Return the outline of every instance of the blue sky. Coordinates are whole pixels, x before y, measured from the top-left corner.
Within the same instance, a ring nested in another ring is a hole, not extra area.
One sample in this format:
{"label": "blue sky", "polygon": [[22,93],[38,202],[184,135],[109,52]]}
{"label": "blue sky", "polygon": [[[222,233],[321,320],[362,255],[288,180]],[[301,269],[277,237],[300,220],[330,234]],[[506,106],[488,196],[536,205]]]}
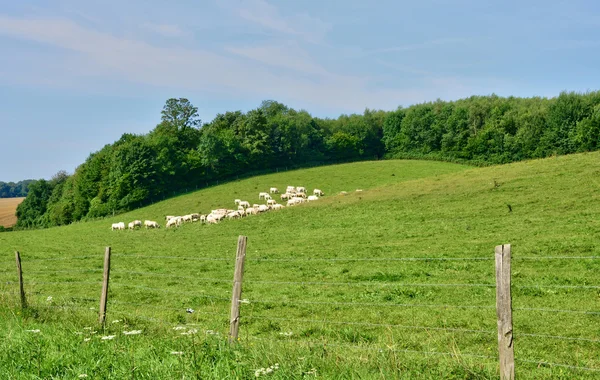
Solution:
{"label": "blue sky", "polygon": [[119,138],[122,133],[146,133],[158,123],[163,102],[170,97],[187,97],[198,107],[202,121],[210,121],[218,112],[254,109],[263,99],[274,99],[317,116],[337,117],[341,113],[363,112],[366,107],[389,110],[438,98],[448,100],[475,95],[555,96],[562,90],[586,91],[600,89],[600,1],[516,1],[490,2],[471,0],[376,1],[340,0],[255,0],[167,1],[58,0],[54,1],[1,2],[0,9],[0,152],[0,181],[15,181],[27,178],[48,178],[61,169],[72,172],[90,153]]}

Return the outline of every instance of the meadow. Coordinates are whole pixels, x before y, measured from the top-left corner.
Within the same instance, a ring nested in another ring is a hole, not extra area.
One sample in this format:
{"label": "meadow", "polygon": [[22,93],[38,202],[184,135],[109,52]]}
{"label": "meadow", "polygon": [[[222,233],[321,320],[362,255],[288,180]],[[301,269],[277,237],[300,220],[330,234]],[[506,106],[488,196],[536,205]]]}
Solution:
{"label": "meadow", "polygon": [[[162,378],[362,378],[485,379],[498,377],[495,299],[494,246],[512,243],[513,316],[517,377],[528,379],[600,378],[600,360],[597,354],[600,343],[600,216],[600,153],[588,153],[481,168],[429,161],[377,161],[338,165],[279,173],[232,182],[181,196],[115,217],[57,228],[0,233],[0,335],[0,378]],[[151,219],[164,224],[164,216],[208,211],[215,207],[232,207],[235,197],[258,203],[257,192],[296,184],[323,190],[327,195],[317,202],[215,225],[187,224],[171,230],[110,231],[112,222]],[[239,344],[230,345],[226,341],[237,236],[248,235]],[[112,246],[111,284],[106,328],[97,325],[104,246]],[[14,250],[21,251],[29,308],[21,312],[17,305]]]}
{"label": "meadow", "polygon": [[8,228],[14,226],[17,220],[16,216],[16,212],[17,206],[26,198],[0,198],[0,226]]}

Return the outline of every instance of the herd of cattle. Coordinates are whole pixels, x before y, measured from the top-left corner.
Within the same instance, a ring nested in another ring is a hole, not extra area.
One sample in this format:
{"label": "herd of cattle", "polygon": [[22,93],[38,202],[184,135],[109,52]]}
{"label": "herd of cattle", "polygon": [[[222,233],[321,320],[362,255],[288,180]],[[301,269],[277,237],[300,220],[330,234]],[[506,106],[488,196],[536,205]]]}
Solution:
{"label": "herd of cattle", "polygon": [[[273,194],[279,194],[279,190],[272,186],[268,192],[259,192],[259,199],[264,200],[267,204],[255,204],[251,205],[250,202],[239,199],[234,200],[237,210],[224,208],[212,210],[208,215],[196,213],[180,216],[166,216],[166,228],[177,227],[186,222],[195,222],[199,221],[202,223],[217,224],[224,219],[236,219],[251,215],[257,215],[272,210],[282,210],[285,206],[278,203],[273,199]],[[312,195],[307,195],[306,188],[301,186],[297,187],[293,186],[288,186],[285,193],[280,195],[281,201],[286,201],[287,206],[293,206],[301,204],[305,202],[318,201],[319,197],[325,195],[320,189],[314,189]],[[138,228],[160,228],[160,225],[156,221],[146,220],[142,223],[139,219],[128,223],[127,228],[132,230]],[[111,230],[125,230],[126,226],[124,222],[120,222],[112,224]]]}

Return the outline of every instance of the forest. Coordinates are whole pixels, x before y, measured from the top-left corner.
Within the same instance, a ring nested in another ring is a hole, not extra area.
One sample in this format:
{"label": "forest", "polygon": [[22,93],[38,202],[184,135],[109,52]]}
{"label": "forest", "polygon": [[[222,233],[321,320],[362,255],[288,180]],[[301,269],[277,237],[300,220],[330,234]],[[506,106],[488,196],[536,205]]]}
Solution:
{"label": "forest", "polygon": [[30,186],[35,180],[23,180],[25,181],[20,181],[16,183],[12,182],[8,182],[8,183],[0,181],[0,198],[11,198],[26,197]]}
{"label": "forest", "polygon": [[499,164],[529,159],[596,150],[600,148],[600,91],[583,93],[565,92],[554,98],[526,98],[490,96],[475,96],[455,101],[434,101],[388,111],[366,109],[362,114],[342,115],[335,119],[314,117],[305,110],[295,110],[275,101],[265,101],[257,108],[247,112],[235,111],[217,115],[211,122],[202,123],[198,115],[198,109],[185,98],[168,99],[161,113],[161,122],[146,135],[124,134],[119,140],[93,153],[70,175],[62,171],[48,180],[43,179],[29,185],[27,197],[17,210],[17,228],[34,228],[56,226],[127,211],[184,191],[262,171],[349,161],[391,158],[412,158],[454,161],[479,165]]}

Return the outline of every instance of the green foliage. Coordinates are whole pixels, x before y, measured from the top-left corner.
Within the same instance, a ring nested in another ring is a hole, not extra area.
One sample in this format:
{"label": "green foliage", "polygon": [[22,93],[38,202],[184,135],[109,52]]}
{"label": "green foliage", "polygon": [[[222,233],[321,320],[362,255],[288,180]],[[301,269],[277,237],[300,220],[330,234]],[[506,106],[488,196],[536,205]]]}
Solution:
{"label": "green foliage", "polygon": [[9,198],[26,197],[29,189],[30,185],[36,181],[34,180],[23,180],[25,181],[20,181],[16,183],[12,182],[5,183],[0,181],[0,198]]}
{"label": "green foliage", "polygon": [[342,115],[336,119],[315,118],[305,111],[297,111],[275,101],[265,101],[257,108],[244,113],[240,111],[219,114],[209,123],[202,125],[198,117],[198,109],[185,98],[168,99],[161,113],[161,122],[147,135],[124,134],[119,140],[90,155],[69,179],[52,180],[46,189],[33,195],[34,199],[23,204],[17,228],[57,226],[88,218],[95,218],[134,209],[187,190],[253,173],[295,167],[387,157],[432,159],[481,165],[498,164],[553,155],[596,150],[600,148],[600,92],[584,93],[562,93],[554,99],[475,96],[453,102],[439,101],[419,104],[389,112],[366,109],[363,114]]}

